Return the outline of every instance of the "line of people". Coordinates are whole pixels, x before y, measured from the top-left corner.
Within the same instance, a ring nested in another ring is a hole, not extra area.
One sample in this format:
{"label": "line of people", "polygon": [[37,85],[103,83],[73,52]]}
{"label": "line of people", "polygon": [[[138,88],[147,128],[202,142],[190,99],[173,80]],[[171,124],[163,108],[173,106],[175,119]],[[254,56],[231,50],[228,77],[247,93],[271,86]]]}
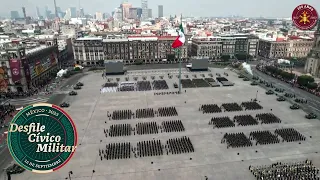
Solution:
{"label": "line of people", "polygon": [[225,110],[229,112],[236,111],[242,111],[242,107],[240,106],[236,103],[226,103],[222,104],[222,106]]}
{"label": "line of people", "polygon": [[286,163],[280,162],[274,163],[270,165],[259,166],[255,166],[255,167],[250,165],[249,168],[250,172],[254,175],[257,180],[266,180],[264,179],[273,180],[277,180],[281,179],[286,180],[319,180],[319,168],[316,168],[311,161],[307,159],[306,161],[300,162]]}
{"label": "line of people", "polygon": [[210,122],[209,120],[209,125],[213,125],[214,129],[215,127],[218,128],[234,127],[235,127],[235,123],[231,121],[229,117],[225,116],[226,117],[217,117],[211,118]]}
{"label": "line of people", "polygon": [[238,132],[240,133],[225,133],[221,141],[221,143],[225,143],[227,144],[227,148],[231,147],[232,148],[236,148],[243,147],[252,146],[252,143],[246,136],[243,132]]}
{"label": "line of people", "polygon": [[256,114],[256,116],[255,116],[257,120],[261,121],[261,124],[268,124],[277,123],[281,123],[281,121],[278,117],[271,113],[259,113],[261,114]]}
{"label": "line of people", "polygon": [[165,148],[166,148],[167,156],[170,152],[172,154],[176,154],[189,153],[194,152],[194,148],[189,137],[183,136],[185,137],[180,138],[176,138],[167,140]]}
{"label": "line of people", "polygon": [[236,115],[238,116],[234,116],[234,122],[237,122],[239,126],[248,126],[257,125],[259,124],[257,120],[255,119],[250,115]]}
{"label": "line of people", "polygon": [[221,108],[216,104],[203,104],[205,105],[201,105],[199,109],[199,111],[201,111],[204,113],[202,114],[209,113],[218,113],[222,112]]}
{"label": "line of people", "polygon": [[122,159],[126,159],[131,158],[131,144],[130,142],[127,142],[123,143],[111,143],[107,145],[106,144],[106,149],[101,150],[100,148],[99,151],[99,155],[102,162],[103,158],[104,158],[107,160]]}
{"label": "line of people", "polygon": [[307,138],[296,130],[292,128],[283,128],[281,129],[276,129],[275,132],[277,134],[283,139],[283,141],[289,142],[300,141],[305,141],[306,139]]}
{"label": "line of people", "polygon": [[246,102],[242,102],[241,105],[245,110],[258,110],[263,109],[263,107],[255,101],[250,101]]}

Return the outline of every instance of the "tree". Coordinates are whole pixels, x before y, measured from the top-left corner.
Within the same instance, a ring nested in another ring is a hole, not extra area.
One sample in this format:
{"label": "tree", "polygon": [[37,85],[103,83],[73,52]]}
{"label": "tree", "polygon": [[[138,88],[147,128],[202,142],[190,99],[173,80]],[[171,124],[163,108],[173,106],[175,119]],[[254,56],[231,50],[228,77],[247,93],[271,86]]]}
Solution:
{"label": "tree", "polygon": [[101,67],[102,66],[104,65],[104,60],[99,60],[98,63]]}
{"label": "tree", "polygon": [[236,59],[241,60],[248,60],[252,59],[252,56],[250,54],[244,53],[237,53],[239,54],[235,54]]}
{"label": "tree", "polygon": [[310,76],[306,75],[302,75],[297,78],[297,83],[301,86],[308,87],[306,86],[310,83],[313,83],[314,82],[314,78]]}
{"label": "tree", "polygon": [[141,60],[137,60],[133,63],[136,65],[142,65],[143,63],[143,61]]}
{"label": "tree", "polygon": [[225,60],[225,62],[230,60],[230,55],[222,55],[221,58],[224,62]]}
{"label": "tree", "polygon": [[312,83],[307,84],[307,88],[310,89],[316,89],[318,87],[317,83],[312,82]]}

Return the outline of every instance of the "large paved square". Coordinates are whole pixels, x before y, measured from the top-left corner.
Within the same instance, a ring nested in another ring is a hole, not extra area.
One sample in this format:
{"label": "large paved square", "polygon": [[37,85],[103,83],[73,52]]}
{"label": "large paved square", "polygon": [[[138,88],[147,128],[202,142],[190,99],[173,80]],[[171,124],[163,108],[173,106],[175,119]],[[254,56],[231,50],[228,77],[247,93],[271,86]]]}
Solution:
{"label": "large paved square", "polygon": [[[202,180],[206,176],[211,180],[249,180],[254,178],[248,169],[248,165],[264,165],[279,161],[294,161],[310,159],[319,167],[320,157],[316,151],[320,151],[320,134],[319,130],[320,124],[318,120],[308,120],[304,118],[305,112],[298,110],[293,111],[289,109],[290,104],[286,102],[276,102],[276,96],[267,96],[264,89],[257,86],[251,86],[250,83],[238,78],[236,74],[228,70],[211,68],[211,72],[215,78],[217,72],[221,74],[225,72],[229,73],[228,79],[236,85],[229,87],[191,88],[179,95],[154,95],[154,91],[100,93],[101,85],[107,81],[101,77],[101,73],[91,73],[80,80],[85,84],[83,88],[79,90],[77,96],[68,96],[67,100],[72,104],[67,110],[76,123],[79,137],[79,144],[75,155],[67,165],[59,171],[49,174],[35,174],[28,172],[18,175],[13,175],[14,180],[61,180],[67,177],[69,171],[73,171],[72,180],[122,180],[126,179],[137,180],[174,180]],[[154,157],[135,158],[116,160],[100,160],[99,149],[105,148],[106,144],[113,142],[128,142],[135,143],[139,141],[157,139],[165,141],[170,138],[189,136],[196,152],[177,155],[166,155]],[[221,139],[226,132],[243,132],[248,135],[251,131],[260,130],[274,130],[283,127],[294,128],[308,138],[300,144],[296,142],[282,142],[278,144],[256,146],[241,148],[227,148],[225,144],[221,144]],[[139,122],[155,122],[160,123],[165,120],[177,120],[181,120],[185,128],[184,132],[165,133],[142,135],[134,135],[122,137],[105,137],[104,130],[109,128],[113,124],[121,124],[126,123],[134,125]],[[254,116],[259,113],[266,113],[270,111],[283,121],[279,124],[267,124],[243,127],[239,126],[227,128],[213,129],[208,123],[212,117],[228,116],[232,118],[236,115],[250,114]],[[176,106],[179,117],[159,117],[116,121],[110,120],[107,116],[108,111],[127,109],[135,110],[141,108],[154,108]],[[260,105],[264,108],[261,110],[217,113],[211,114],[203,114],[199,109],[200,104],[216,104],[249,101],[257,96]],[[178,82],[177,69],[159,70],[132,71],[126,76],[114,76],[114,80],[119,77],[121,82],[128,76],[132,80],[133,75],[141,80],[144,75],[151,81],[150,76],[154,74],[157,80],[162,74],[170,87],[169,91],[178,91],[173,86],[173,82]],[[184,70],[182,74],[196,75],[205,74],[207,78],[209,73],[192,73]],[[167,73],[174,74],[173,79],[168,79]]]}

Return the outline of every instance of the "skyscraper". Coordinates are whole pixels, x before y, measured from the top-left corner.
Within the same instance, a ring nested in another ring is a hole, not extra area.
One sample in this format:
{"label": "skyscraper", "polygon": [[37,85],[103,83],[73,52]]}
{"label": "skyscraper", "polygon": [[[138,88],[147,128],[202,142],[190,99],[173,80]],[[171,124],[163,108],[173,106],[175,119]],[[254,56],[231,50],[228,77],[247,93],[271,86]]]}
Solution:
{"label": "skyscraper", "polygon": [[132,5],[126,2],[125,2],[121,4],[120,3],[120,7],[122,10],[122,14],[123,12],[122,16],[123,20],[126,19],[130,18],[129,17],[129,9],[132,8]]}
{"label": "skyscraper", "polygon": [[152,9],[148,9],[148,18],[152,18]]}
{"label": "skyscraper", "polygon": [[17,11],[12,11],[10,12],[11,18],[12,20],[16,19],[20,17],[19,14],[19,12]]}
{"label": "skyscraper", "polygon": [[84,14],[84,9],[82,8],[80,8],[80,16],[82,19],[85,15]]}
{"label": "skyscraper", "polygon": [[95,15],[95,19],[99,21],[102,21],[103,19],[103,13],[99,12],[96,12]]}
{"label": "skyscraper", "polygon": [[41,19],[40,18],[41,14],[40,13],[39,7],[36,7],[36,14],[37,18]]}
{"label": "skyscraper", "polygon": [[158,5],[158,18],[164,17],[163,16],[163,5]]}
{"label": "skyscraper", "polygon": [[148,19],[148,0],[141,0],[141,5],[142,11],[141,20],[145,20]]}
{"label": "skyscraper", "polygon": [[77,12],[76,7],[70,7],[71,17],[72,18],[76,18],[77,16]]}

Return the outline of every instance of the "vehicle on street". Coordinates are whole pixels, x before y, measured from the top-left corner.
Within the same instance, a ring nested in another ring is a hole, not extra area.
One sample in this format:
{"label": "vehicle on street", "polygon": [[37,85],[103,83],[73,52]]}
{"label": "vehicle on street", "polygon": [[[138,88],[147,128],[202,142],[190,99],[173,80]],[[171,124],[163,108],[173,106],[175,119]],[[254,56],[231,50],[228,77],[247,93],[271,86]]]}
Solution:
{"label": "vehicle on street", "polygon": [[84,84],[80,82],[79,82],[75,85],[78,86],[84,86]]}
{"label": "vehicle on street", "polygon": [[317,117],[317,115],[313,113],[310,113],[305,116],[307,119],[316,119]]}
{"label": "vehicle on street", "polygon": [[277,101],[281,102],[287,100],[282,96],[281,96],[277,98]]}
{"label": "vehicle on street", "polygon": [[70,97],[71,96],[74,96],[78,94],[76,93],[78,92],[73,91],[69,92]]}
{"label": "vehicle on street", "polygon": [[66,108],[70,106],[70,104],[66,102],[64,102],[60,104],[60,107]]}
{"label": "vehicle on street", "polygon": [[254,81],[250,84],[253,86],[255,86],[259,84],[255,81]]}
{"label": "vehicle on street", "polygon": [[300,106],[298,104],[294,104],[290,106],[290,109],[295,110],[300,109]]}
{"label": "vehicle on street", "polygon": [[271,95],[275,93],[271,90],[269,90],[265,93],[268,95]]}
{"label": "vehicle on street", "polygon": [[188,63],[186,66],[186,68],[192,68],[192,63]]}
{"label": "vehicle on street", "polygon": [[242,81],[249,81],[250,79],[246,77],[242,79],[244,80]]}
{"label": "vehicle on street", "polygon": [[174,88],[178,88],[178,84],[176,83],[172,84],[174,85]]}
{"label": "vehicle on street", "polygon": [[74,86],[74,90],[80,90],[81,88],[81,86]]}

